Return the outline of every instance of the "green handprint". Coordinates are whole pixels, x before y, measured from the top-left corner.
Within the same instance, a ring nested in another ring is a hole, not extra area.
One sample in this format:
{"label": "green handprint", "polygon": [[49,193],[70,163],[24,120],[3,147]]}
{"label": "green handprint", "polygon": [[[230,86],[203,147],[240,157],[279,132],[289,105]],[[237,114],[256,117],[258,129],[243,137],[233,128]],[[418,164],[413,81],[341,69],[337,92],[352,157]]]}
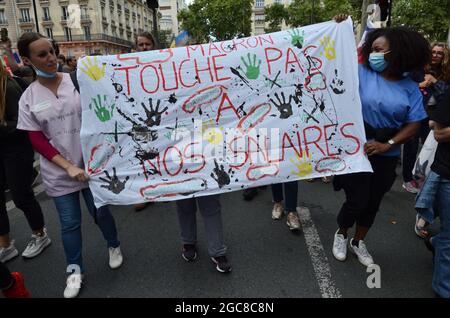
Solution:
{"label": "green handprint", "polygon": [[[94,104],[94,111],[97,116],[101,122],[105,122],[110,120],[111,119],[113,115],[113,111],[115,107],[114,103],[108,106],[106,104],[107,95],[103,95],[103,103],[102,100],[102,96],[98,94],[96,98],[92,98],[92,100]],[[92,109],[92,102],[89,106],[90,109]]]}
{"label": "green handprint", "polygon": [[250,53],[247,54],[248,60],[248,65],[247,63],[244,58],[244,57],[241,56],[241,59],[244,64],[244,65],[246,68],[246,72],[245,74],[247,78],[253,80],[258,78],[260,73],[260,70],[261,60],[258,61],[258,65],[256,65],[256,54],[253,55],[253,63],[251,60]]}
{"label": "green handprint", "polygon": [[304,33],[303,29],[300,33],[300,29],[294,29],[290,31],[287,32],[291,35],[292,39],[291,40],[292,45],[293,45],[300,49],[303,47],[304,39]]}

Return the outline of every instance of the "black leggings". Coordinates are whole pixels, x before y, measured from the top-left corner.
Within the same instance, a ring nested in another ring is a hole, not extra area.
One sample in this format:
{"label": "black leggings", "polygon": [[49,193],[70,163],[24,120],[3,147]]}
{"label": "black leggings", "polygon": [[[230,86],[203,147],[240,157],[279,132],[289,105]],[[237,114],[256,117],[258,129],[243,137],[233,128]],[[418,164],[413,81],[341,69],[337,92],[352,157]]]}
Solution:
{"label": "black leggings", "polygon": [[337,218],[337,222],[340,228],[351,228],[355,223],[360,226],[368,228],[372,226],[384,195],[391,189],[396,177],[396,168],[398,157],[379,156],[376,155],[369,157],[374,173],[357,173],[344,175],[335,177],[333,182],[336,190],[344,189],[346,196],[346,200],[343,205]]}
{"label": "black leggings", "polygon": [[41,208],[35,197],[31,186],[33,177],[33,167],[34,153],[28,140],[24,140],[27,142],[21,142],[16,144],[4,143],[0,143],[0,235],[5,235],[10,233],[10,226],[6,208],[5,188],[8,184],[14,204],[23,211],[31,229],[36,232],[44,227],[44,219]]}
{"label": "black leggings", "polygon": [[12,286],[13,281],[13,277],[12,277],[10,272],[6,265],[0,262],[0,290],[5,290]]}

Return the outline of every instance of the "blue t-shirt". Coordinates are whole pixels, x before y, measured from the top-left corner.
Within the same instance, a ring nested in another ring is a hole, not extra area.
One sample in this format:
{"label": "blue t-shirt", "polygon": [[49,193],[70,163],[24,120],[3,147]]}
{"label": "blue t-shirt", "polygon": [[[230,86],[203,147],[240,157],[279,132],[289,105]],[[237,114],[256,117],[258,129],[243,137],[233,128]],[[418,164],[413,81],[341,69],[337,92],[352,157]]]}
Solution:
{"label": "blue t-shirt", "polygon": [[[364,121],[375,128],[399,128],[408,123],[419,122],[427,117],[423,104],[423,98],[417,83],[408,77],[397,81],[390,81],[385,79],[378,73],[365,66],[360,64],[359,67],[359,89],[362,106],[362,112]],[[382,155],[389,156],[400,156],[400,145],[396,145],[390,150]]]}

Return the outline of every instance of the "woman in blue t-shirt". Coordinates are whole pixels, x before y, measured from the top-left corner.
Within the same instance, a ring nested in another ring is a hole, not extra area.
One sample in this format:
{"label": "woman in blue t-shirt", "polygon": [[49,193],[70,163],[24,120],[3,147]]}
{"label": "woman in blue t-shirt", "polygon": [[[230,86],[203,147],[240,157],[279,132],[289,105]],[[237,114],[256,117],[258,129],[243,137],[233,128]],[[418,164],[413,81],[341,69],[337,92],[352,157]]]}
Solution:
{"label": "woman in blue t-shirt", "polygon": [[[348,230],[356,224],[356,231],[354,236],[350,241],[350,247],[363,265],[368,266],[374,263],[373,259],[366,247],[364,240],[373,223],[383,197],[391,189],[396,177],[395,169],[400,153],[400,145],[416,135],[420,126],[420,121],[427,117],[423,104],[422,96],[418,86],[408,75],[411,71],[422,70],[431,59],[431,50],[429,44],[419,33],[403,28],[376,29],[369,33],[362,48],[359,69],[359,89],[362,106],[362,113],[364,121],[367,140],[364,149],[369,158],[373,169],[373,173],[356,173],[334,177],[335,190],[344,189],[346,198],[338,216],[337,221],[339,228],[335,234],[333,248],[333,256],[343,262],[346,258],[347,250]],[[336,22],[340,22],[348,17],[344,15],[335,17]]]}

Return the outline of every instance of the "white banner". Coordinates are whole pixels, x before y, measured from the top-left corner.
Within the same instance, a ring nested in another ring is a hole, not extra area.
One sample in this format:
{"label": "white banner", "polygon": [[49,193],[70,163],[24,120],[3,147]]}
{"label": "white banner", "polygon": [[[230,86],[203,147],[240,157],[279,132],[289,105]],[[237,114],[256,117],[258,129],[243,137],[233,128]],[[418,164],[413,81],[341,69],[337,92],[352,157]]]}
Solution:
{"label": "white banner", "polygon": [[372,170],[363,150],[365,139],[358,86],[357,57],[351,19],[342,23],[328,22],[280,32],[221,42],[155,51],[109,56],[86,57],[79,62],[77,75],[80,85],[83,111],[81,136],[84,159],[96,205],[113,204],[131,204],[146,201],[165,201],[232,191],[262,185],[323,176],[368,171]]}

